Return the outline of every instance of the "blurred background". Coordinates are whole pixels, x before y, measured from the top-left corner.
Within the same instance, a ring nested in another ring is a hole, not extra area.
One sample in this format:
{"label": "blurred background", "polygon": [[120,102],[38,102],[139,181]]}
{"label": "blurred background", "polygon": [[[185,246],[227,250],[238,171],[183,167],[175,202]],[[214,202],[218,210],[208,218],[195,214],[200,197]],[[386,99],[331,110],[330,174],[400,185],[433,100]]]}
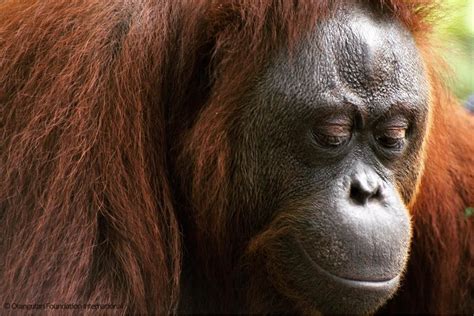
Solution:
{"label": "blurred background", "polygon": [[446,61],[453,71],[448,81],[454,92],[464,103],[471,95],[470,102],[474,110],[474,0],[439,0],[439,3],[444,7],[441,13],[441,22],[435,31],[441,40],[441,50]]}

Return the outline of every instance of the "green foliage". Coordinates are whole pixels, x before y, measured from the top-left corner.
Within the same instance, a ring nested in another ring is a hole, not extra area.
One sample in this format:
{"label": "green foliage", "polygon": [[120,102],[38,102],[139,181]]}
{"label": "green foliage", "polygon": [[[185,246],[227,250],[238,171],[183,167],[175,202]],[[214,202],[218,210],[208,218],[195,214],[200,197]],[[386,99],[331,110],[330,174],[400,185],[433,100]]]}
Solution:
{"label": "green foliage", "polygon": [[474,207],[467,207],[465,210],[465,217],[469,218],[470,217],[474,215]]}
{"label": "green foliage", "polygon": [[452,81],[452,87],[455,93],[461,100],[465,100],[469,95],[474,93],[474,0],[444,0],[439,2],[445,9],[441,10],[447,14],[441,18],[441,23],[437,31],[442,40],[444,56],[446,60],[454,72],[454,77]]}

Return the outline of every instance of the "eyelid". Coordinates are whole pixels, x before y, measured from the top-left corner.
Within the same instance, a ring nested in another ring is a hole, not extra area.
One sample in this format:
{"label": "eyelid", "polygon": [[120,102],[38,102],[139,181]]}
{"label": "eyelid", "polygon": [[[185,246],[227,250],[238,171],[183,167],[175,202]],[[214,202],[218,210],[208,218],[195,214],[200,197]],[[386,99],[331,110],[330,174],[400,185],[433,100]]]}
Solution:
{"label": "eyelid", "polygon": [[336,136],[321,134],[322,135],[314,134],[313,134],[315,141],[320,145],[324,147],[328,147],[333,148],[339,147],[347,143],[350,139],[350,135],[342,136]]}
{"label": "eyelid", "polygon": [[409,127],[409,122],[405,117],[397,116],[383,121],[378,124],[377,129],[380,130],[398,130],[402,129],[407,130]]}
{"label": "eyelid", "polygon": [[408,124],[406,123],[402,123],[400,124],[391,124],[384,126],[385,129],[390,130],[406,130],[408,128]]}
{"label": "eyelid", "polygon": [[351,132],[351,127],[350,125],[330,124],[331,125],[327,125],[322,128],[323,132],[327,132],[328,135],[346,136],[350,134]]}
{"label": "eyelid", "polygon": [[396,128],[387,128],[384,132],[383,134],[388,137],[399,138],[403,138],[406,136],[406,132],[407,128],[405,127],[398,127]]}
{"label": "eyelid", "polygon": [[326,132],[330,135],[339,135],[346,136],[351,133],[352,129],[352,120],[348,117],[343,116],[345,117],[333,117],[329,118],[317,128],[320,132],[326,133]]}

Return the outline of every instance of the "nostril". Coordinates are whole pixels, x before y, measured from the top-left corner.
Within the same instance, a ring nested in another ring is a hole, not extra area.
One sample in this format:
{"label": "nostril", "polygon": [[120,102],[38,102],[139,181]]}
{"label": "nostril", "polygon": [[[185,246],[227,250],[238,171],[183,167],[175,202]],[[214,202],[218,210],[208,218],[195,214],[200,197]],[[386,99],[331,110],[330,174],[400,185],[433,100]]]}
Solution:
{"label": "nostril", "polygon": [[372,197],[373,199],[377,199],[378,200],[382,199],[382,194],[380,186],[378,186],[375,192]]}
{"label": "nostril", "polygon": [[362,189],[359,183],[355,183],[351,185],[350,192],[350,196],[351,200],[352,200],[358,204],[366,204],[368,198],[368,194]]}
{"label": "nostril", "polygon": [[359,181],[355,181],[351,184],[350,191],[350,199],[356,203],[357,204],[364,205],[370,200],[374,199],[379,200],[382,198],[382,194],[380,186],[376,186],[375,188],[371,188],[363,186]]}

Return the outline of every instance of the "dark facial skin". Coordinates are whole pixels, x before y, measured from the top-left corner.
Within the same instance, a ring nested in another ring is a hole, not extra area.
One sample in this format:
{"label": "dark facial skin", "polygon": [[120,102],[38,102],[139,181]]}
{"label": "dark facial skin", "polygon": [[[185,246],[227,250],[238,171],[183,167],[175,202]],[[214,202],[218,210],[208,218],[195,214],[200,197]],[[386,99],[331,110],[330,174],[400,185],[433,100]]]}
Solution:
{"label": "dark facial skin", "polygon": [[371,313],[387,300],[397,289],[407,260],[411,235],[410,217],[405,205],[413,195],[421,167],[419,160],[428,118],[428,88],[425,82],[423,66],[415,44],[408,31],[387,16],[377,16],[368,8],[353,4],[340,11],[333,17],[319,24],[290,57],[286,51],[275,55],[256,82],[242,110],[241,126],[233,133],[237,155],[235,176],[236,196],[243,197],[237,202],[248,210],[248,221],[259,229],[246,251],[262,261],[261,270],[276,293],[294,304],[297,311],[315,311],[335,313]]}

